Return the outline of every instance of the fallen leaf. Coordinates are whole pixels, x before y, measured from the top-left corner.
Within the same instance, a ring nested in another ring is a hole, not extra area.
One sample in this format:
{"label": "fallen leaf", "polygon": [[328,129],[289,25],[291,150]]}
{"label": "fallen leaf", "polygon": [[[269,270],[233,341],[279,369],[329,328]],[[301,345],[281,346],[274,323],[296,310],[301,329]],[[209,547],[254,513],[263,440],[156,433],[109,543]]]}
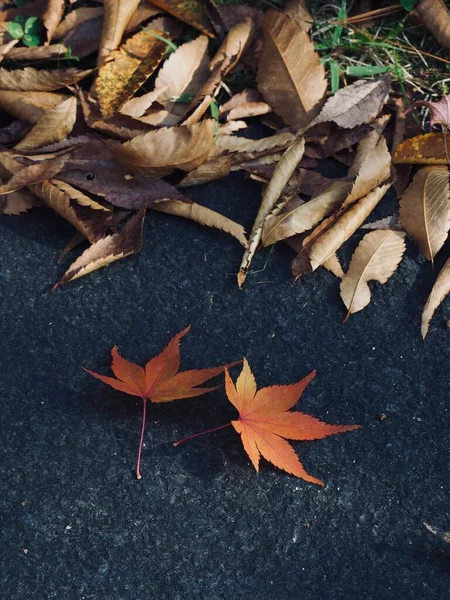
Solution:
{"label": "fallen leaf", "polygon": [[241,92],[232,96],[232,98],[220,107],[220,115],[225,117],[227,121],[247,118],[269,113],[272,109],[263,99],[260,93],[254,89],[246,89]]}
{"label": "fallen leaf", "polygon": [[410,110],[419,106],[426,106],[430,111],[430,126],[434,127],[438,125],[444,125],[448,129],[450,129],[450,95],[446,95],[441,98],[438,102],[418,101],[413,103]]}
{"label": "fallen leaf", "polygon": [[335,253],[324,262],[322,266],[338,278],[343,279],[345,275],[338,257]]}
{"label": "fallen leaf", "polygon": [[34,69],[30,67],[10,71],[0,67],[0,90],[8,90],[30,92],[47,92],[59,89],[76,83],[91,73],[91,69],[82,71],[74,68],[60,69],[56,69],[51,71]]}
{"label": "fallen leaf", "polygon": [[428,332],[430,322],[436,310],[450,291],[450,257],[444,265],[439,274],[435,282],[425,305],[422,315],[422,327],[421,329],[422,337],[425,338]]}
{"label": "fallen leaf", "polygon": [[65,0],[48,0],[45,12],[43,13],[42,20],[43,24],[47,31],[47,38],[46,43],[49,44],[50,43],[57,28],[60,23],[63,16],[65,5]]}
{"label": "fallen leaf", "polygon": [[204,6],[205,3],[198,0],[152,0],[152,4],[166,11],[182,21],[204,33],[210,37],[215,37]]}
{"label": "fallen leaf", "polygon": [[297,383],[290,385],[280,385],[257,389],[255,380],[245,357],[243,369],[235,385],[226,368],[225,373],[225,388],[229,400],[239,412],[239,418],[230,423],[241,436],[243,446],[255,469],[259,471],[260,455],[280,469],[307,481],[323,486],[323,482],[307,473],[291,445],[286,441],[287,439],[307,441],[321,439],[328,436],[358,429],[359,425],[342,426],[328,424],[314,417],[298,411],[293,412],[289,411],[296,403],[308,384],[316,376],[314,371]]}
{"label": "fallen leaf", "polygon": [[0,108],[19,119],[32,123],[36,123],[45,111],[54,108],[69,97],[66,95],[47,92],[36,92],[10,91],[0,90]]}
{"label": "fallen leaf", "polygon": [[434,36],[439,43],[446,48],[450,50],[450,13],[443,0],[419,0],[414,9],[409,13],[412,18],[427,28]]}
{"label": "fallen leaf", "polygon": [[102,66],[108,56],[112,51],[117,49],[121,41],[124,32],[130,20],[138,7],[140,0],[128,0],[124,2],[123,0],[104,0],[104,16],[103,27],[99,47],[97,59],[97,67]]}
{"label": "fallen leaf", "polygon": [[41,115],[35,125],[25,137],[16,145],[15,149],[24,151],[33,149],[66,139],[73,129],[76,120],[77,112],[77,101],[75,97],[70,97],[58,105],[54,108],[47,110]]}
{"label": "fallen leaf", "polygon": [[[104,116],[113,116],[128,99],[132,97],[151,75],[155,70],[161,61],[167,48],[166,42],[152,34],[171,38],[170,33],[159,30],[156,23],[155,28],[151,30],[144,29],[138,32],[116,51],[111,52],[108,56],[109,60],[100,67],[95,83],[95,88],[98,98],[101,111]],[[163,25],[163,20],[159,19],[159,25]]]}
{"label": "fallen leaf", "polygon": [[96,18],[103,16],[104,12],[103,6],[99,7],[83,7],[76,9],[70,11],[60,23],[52,36],[56,40],[61,40],[72,30],[86,22]]}
{"label": "fallen leaf", "polygon": [[393,164],[421,164],[444,165],[450,163],[450,152],[444,133],[428,133],[404,140],[401,144],[398,145],[393,155]]}
{"label": "fallen leaf", "polygon": [[416,174],[412,182],[401,199],[400,206],[400,220],[403,226],[412,239],[418,243],[420,251],[431,262],[446,241],[450,227],[450,197],[449,172],[447,167],[441,166],[422,167]]}
{"label": "fallen leaf", "polygon": [[379,79],[371,81],[359,80],[352,84],[341,89],[328,99],[317,118],[311,124],[310,126],[325,122],[334,122],[339,126],[345,128],[354,128],[364,123],[368,123],[374,119],[380,112],[389,95],[391,80],[390,76],[385,76]]}
{"label": "fallen leaf", "polygon": [[192,126],[180,126],[172,128],[161,128],[156,131],[151,131],[144,135],[139,135],[130,141],[120,145],[110,145],[110,149],[117,160],[126,168],[137,173],[159,177],[167,175],[177,168],[186,171],[193,169],[205,161],[214,142],[214,131],[215,123],[213,119],[208,119]]}
{"label": "fallen leaf", "polygon": [[340,287],[341,297],[348,311],[347,316],[363,309],[370,301],[372,295],[367,282],[375,280],[383,284],[390,278],[397,268],[402,258],[406,248],[404,237],[404,233],[385,230],[379,230],[366,234],[357,247],[352,257],[349,268],[341,282]]}
{"label": "fallen leaf", "polygon": [[284,7],[284,13],[291,17],[292,19],[296,21],[305,32],[308,32],[311,28],[314,21],[311,13],[308,9],[306,5],[306,0],[286,0]]}
{"label": "fallen leaf", "polygon": [[377,230],[385,230],[400,231],[404,231],[404,230],[399,221],[399,214],[397,213],[392,215],[378,220],[373,222],[363,224],[360,228],[362,229]]}
{"label": "fallen leaf", "polygon": [[68,48],[70,48],[70,53],[75,56],[81,59],[94,53],[98,50],[98,41],[101,35],[104,20],[102,16],[98,16],[94,18],[81,23],[67,33],[67,35],[60,41]]}
{"label": "fallen leaf", "polygon": [[252,230],[249,236],[248,247],[245,252],[241,263],[237,278],[239,287],[241,288],[246,278],[251,263],[262,237],[262,229],[265,221],[268,216],[275,207],[284,188],[295,170],[303,155],[305,147],[305,143],[303,137],[287,150],[278,164],[271,179],[264,192],[260,207],[256,216]]}
{"label": "fallen leaf", "polygon": [[198,386],[222,373],[226,367],[232,366],[237,363],[211,368],[179,372],[180,364],[180,352],[179,345],[182,337],[190,331],[190,325],[173,337],[164,350],[158,355],[148,361],[145,368],[124,359],[118,354],[117,347],[112,348],[112,363],[111,367],[115,377],[103,376],[95,372],[85,369],[91,375],[117,390],[142,399],[143,403],[143,412],[141,436],[138,453],[136,473],[137,478],[141,479],[140,464],[142,445],[145,430],[147,402],[158,403],[200,396],[218,388],[216,387],[203,388]]}
{"label": "fallen leaf", "polygon": [[44,181],[56,176],[62,169],[67,159],[67,155],[61,155],[49,160],[31,164],[20,169],[14,174],[8,182],[0,186],[0,195],[9,194],[18,190],[21,188]]}
{"label": "fallen leaf", "polygon": [[0,196],[0,214],[13,215],[19,215],[26,212],[32,208],[40,205],[39,199],[29,191],[25,189],[21,189],[20,191],[13,192],[10,194]]}
{"label": "fallen leaf", "polygon": [[142,243],[142,239],[143,223],[145,215],[145,207],[141,207],[141,210],[130,217],[121,231],[101,238],[95,242],[77,258],[67,270],[59,282],[52,288],[55,289],[60,285],[70,282],[123,258],[136,253],[140,250]]}
{"label": "fallen leaf", "polygon": [[318,113],[321,107],[327,85],[324,68],[309,36],[296,21],[292,20],[289,16],[273,10],[268,10],[265,15],[264,22],[264,35],[257,76],[258,88],[266,101],[285,122],[296,130],[307,127]]}
{"label": "fallen leaf", "polygon": [[183,198],[169,199],[158,200],[152,203],[151,208],[160,212],[190,219],[203,225],[216,228],[228,233],[234,237],[245,247],[247,247],[247,241],[243,226],[213,210]]}

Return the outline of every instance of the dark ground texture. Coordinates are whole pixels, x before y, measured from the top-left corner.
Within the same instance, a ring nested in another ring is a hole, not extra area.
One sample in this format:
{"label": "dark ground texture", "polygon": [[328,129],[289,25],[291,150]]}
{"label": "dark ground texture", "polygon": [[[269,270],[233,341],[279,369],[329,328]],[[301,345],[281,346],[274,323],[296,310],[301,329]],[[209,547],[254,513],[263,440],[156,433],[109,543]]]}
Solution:
{"label": "dark ground texture", "polygon": [[[386,285],[374,287],[372,305],[345,323],[336,278],[322,270],[293,285],[290,275],[291,250],[281,244],[257,256],[253,269],[267,268],[249,276],[243,292],[237,289],[235,275],[243,252],[236,241],[225,234],[177,218],[151,213],[147,216],[143,252],[50,293],[50,288],[69,264],[56,265],[56,256],[71,236],[70,226],[43,208],[21,217],[1,217],[0,300],[0,391],[2,402],[2,597],[9,600],[212,599],[410,599],[447,598],[450,581],[450,547],[424,529],[423,521],[450,530],[450,414],[448,406],[450,335],[444,324],[450,313],[449,302],[437,313],[425,344],[420,337],[420,313],[435,275],[411,244],[398,271]],[[363,425],[358,431],[308,443],[293,443],[309,472],[327,482],[324,489],[288,475],[265,463],[258,475],[250,465],[237,434],[230,428],[173,449],[171,440],[227,422],[236,415],[222,389],[202,398],[151,406],[140,482],[133,476],[142,410],[138,400],[110,389],[81,370],[81,365],[108,374],[110,348],[116,343],[124,356],[141,363],[160,351],[170,338],[189,323],[193,329],[182,342],[182,368],[201,368],[248,357],[260,385],[294,382],[316,367],[318,375],[299,403],[304,411],[333,423]],[[190,196],[250,226],[260,198],[259,186],[238,175],[192,191]],[[344,261],[362,233],[349,242]]]}

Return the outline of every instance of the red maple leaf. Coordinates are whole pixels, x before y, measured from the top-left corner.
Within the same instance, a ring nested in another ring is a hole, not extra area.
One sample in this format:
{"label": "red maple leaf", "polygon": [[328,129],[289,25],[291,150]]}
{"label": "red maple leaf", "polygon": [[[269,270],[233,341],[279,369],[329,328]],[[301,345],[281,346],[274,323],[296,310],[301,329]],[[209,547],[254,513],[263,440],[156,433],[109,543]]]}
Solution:
{"label": "red maple leaf", "polygon": [[[282,385],[262,388],[257,390],[256,383],[247,361],[244,359],[243,369],[235,385],[226,369],[225,374],[225,385],[228,398],[239,412],[239,418],[210,431],[214,431],[232,425],[241,436],[244,448],[256,470],[259,470],[260,455],[279,468],[307,481],[320,485],[324,485],[322,481],[307,473],[291,445],[285,440],[315,440],[339,433],[358,429],[360,425],[331,425],[305,413],[289,411],[296,403],[308,384],[316,376],[314,371],[297,383],[290,385]],[[201,434],[197,434],[174,443],[177,445]]]}
{"label": "red maple leaf", "polygon": [[141,434],[138,452],[136,472],[137,479],[141,479],[140,466],[141,454],[146,422],[147,400],[156,403],[167,402],[178,399],[189,398],[202,395],[214,390],[220,386],[210,387],[196,387],[223,372],[226,367],[230,367],[237,363],[211,368],[179,372],[180,362],[180,340],[190,330],[189,326],[173,337],[164,350],[157,356],[149,360],[144,368],[119,356],[116,345],[112,350],[112,362],[111,367],[115,377],[104,376],[84,368],[88,373],[117,390],[142,399],[143,403],[143,412]]}

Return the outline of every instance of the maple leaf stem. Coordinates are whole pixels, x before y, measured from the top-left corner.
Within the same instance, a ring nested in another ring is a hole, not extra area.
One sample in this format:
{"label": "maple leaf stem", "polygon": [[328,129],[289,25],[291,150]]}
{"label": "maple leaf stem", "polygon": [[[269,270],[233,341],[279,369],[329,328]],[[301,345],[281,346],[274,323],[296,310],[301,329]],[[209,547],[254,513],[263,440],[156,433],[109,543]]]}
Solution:
{"label": "maple leaf stem", "polygon": [[182,438],[172,444],[175,448],[176,447],[190,440],[207,434],[212,433],[225,428],[231,426],[231,422],[224,425],[208,430]]}
{"label": "maple leaf stem", "polygon": [[136,471],[136,476],[138,480],[142,478],[140,471],[141,454],[146,423],[146,417],[147,399],[144,397],[142,397],[143,402],[143,406],[142,425],[138,453]]}

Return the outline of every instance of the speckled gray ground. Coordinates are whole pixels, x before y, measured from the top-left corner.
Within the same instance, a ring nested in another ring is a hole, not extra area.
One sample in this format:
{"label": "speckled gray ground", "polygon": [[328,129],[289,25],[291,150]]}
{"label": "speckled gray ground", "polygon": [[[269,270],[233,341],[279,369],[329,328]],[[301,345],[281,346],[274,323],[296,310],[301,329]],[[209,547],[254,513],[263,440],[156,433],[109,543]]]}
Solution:
{"label": "speckled gray ground", "polygon": [[[391,282],[374,290],[372,305],[344,325],[337,281],[327,272],[317,272],[294,286],[290,278],[290,249],[277,245],[264,270],[250,276],[243,292],[234,285],[242,250],[231,237],[182,220],[151,213],[145,227],[145,242],[141,254],[51,293],[50,288],[67,266],[55,264],[57,255],[70,236],[70,227],[44,208],[22,217],[1,218],[0,295],[0,391],[2,402],[2,597],[9,600],[230,599],[448,598],[450,549],[422,527],[424,520],[450,530],[450,442],[449,383],[450,333],[445,327],[449,304],[438,312],[426,343],[420,339],[420,311],[434,276],[412,247]],[[313,443],[295,444],[309,472],[326,480],[325,489],[300,481],[265,464],[258,475],[252,469],[235,432],[227,429],[174,449],[169,442],[181,436],[227,422],[235,413],[220,390],[205,398],[151,407],[141,482],[132,476],[141,420],[139,401],[111,390],[82,371],[81,364],[107,373],[110,347],[115,343],[126,357],[142,362],[159,351],[172,335],[191,322],[192,331],[181,344],[184,368],[210,366],[247,356],[261,385],[293,382],[317,367],[318,377],[304,395],[302,406],[305,411],[335,423],[361,423],[362,430]],[[193,197],[249,225],[258,205],[259,186],[236,175],[225,181],[191,191]],[[269,254],[259,255],[253,268],[262,269]]]}

